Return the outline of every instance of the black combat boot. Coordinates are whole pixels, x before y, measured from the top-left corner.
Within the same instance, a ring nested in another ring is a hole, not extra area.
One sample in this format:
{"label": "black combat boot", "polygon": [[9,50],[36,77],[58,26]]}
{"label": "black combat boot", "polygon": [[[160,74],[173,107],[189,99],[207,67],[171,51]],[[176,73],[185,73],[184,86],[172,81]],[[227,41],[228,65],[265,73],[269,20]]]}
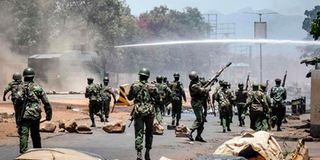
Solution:
{"label": "black combat boot", "polygon": [[91,127],[96,127],[95,123],[94,118],[91,117],[91,121],[92,123]]}
{"label": "black combat boot", "polygon": [[229,131],[230,133],[231,130],[228,126],[227,131]]}
{"label": "black combat boot", "polygon": [[141,150],[138,150],[137,153],[137,160],[142,160],[142,154]]}
{"label": "black combat boot", "polygon": [[151,160],[150,155],[150,149],[146,149],[145,156],[145,160]]}
{"label": "black combat boot", "polygon": [[176,125],[177,126],[179,126],[179,120],[177,120]]}
{"label": "black combat boot", "polygon": [[200,136],[202,135],[197,135],[195,139],[195,141],[203,142],[207,142]]}
{"label": "black combat boot", "polygon": [[223,133],[226,133],[226,129],[224,127],[223,129]]}
{"label": "black combat boot", "polygon": [[280,126],[277,126],[277,131],[282,131],[282,130]]}
{"label": "black combat boot", "polygon": [[195,130],[194,129],[190,129],[192,130],[187,134],[186,135],[187,139],[188,137],[190,141],[194,141],[192,134]]}
{"label": "black combat boot", "polygon": [[172,120],[172,124],[171,122],[172,126],[175,124],[175,120]]}

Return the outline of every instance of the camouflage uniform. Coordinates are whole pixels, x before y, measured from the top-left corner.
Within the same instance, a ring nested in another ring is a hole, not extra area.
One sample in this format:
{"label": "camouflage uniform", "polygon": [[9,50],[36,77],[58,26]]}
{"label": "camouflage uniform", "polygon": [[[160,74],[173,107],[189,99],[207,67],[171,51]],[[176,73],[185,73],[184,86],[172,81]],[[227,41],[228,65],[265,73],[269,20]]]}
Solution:
{"label": "camouflage uniform", "polygon": [[281,80],[280,79],[276,79],[276,86],[272,87],[270,92],[270,96],[272,100],[271,116],[272,124],[271,123],[272,127],[274,127],[276,123],[277,127],[277,131],[281,131],[281,128],[282,122],[285,116],[286,112],[285,102],[287,94],[286,95],[286,90],[284,87],[280,86],[281,82]]}
{"label": "camouflage uniform", "polygon": [[270,96],[267,93],[267,89],[266,91],[267,87],[266,89],[267,86],[263,84],[260,84],[260,91],[264,93],[264,98],[266,101],[266,105],[267,105],[265,110],[265,114],[267,118],[268,126],[268,130],[272,129],[271,128],[271,121],[270,123],[271,117],[271,110],[270,110],[272,105],[272,101]]}
{"label": "camouflage uniform", "polygon": [[226,132],[226,128],[229,131],[231,131],[230,126],[231,121],[231,117],[230,112],[231,114],[232,105],[230,99],[231,96],[232,98],[231,92],[228,91],[227,87],[227,83],[223,81],[222,88],[217,91],[215,95],[215,99],[218,103],[219,107],[219,112],[220,116],[221,124],[223,128],[223,132]]}
{"label": "camouflage uniform", "polygon": [[21,115],[19,108],[23,105],[22,95],[23,91],[23,85],[20,77],[20,80],[15,80],[9,83],[6,87],[4,91],[3,97],[3,101],[6,101],[6,94],[9,92],[11,92],[11,100],[13,104],[15,113],[16,124],[17,123],[17,119],[19,115]]}
{"label": "camouflage uniform", "polygon": [[207,95],[210,90],[202,87],[203,86],[199,80],[197,73],[194,71],[192,71],[189,75],[189,77],[191,81],[189,85],[189,90],[191,98],[191,105],[193,110],[196,117],[196,119],[193,123],[191,129],[190,127],[191,132],[187,135],[190,140],[193,141],[192,133],[196,130],[197,130],[197,135],[195,139],[196,141],[205,142],[201,136],[202,133],[204,129],[204,125],[203,106],[204,102],[203,96]]}
{"label": "camouflage uniform", "polygon": [[268,109],[265,107],[267,107],[266,100],[264,95],[265,94],[260,91],[258,85],[253,85],[253,89],[248,95],[247,102],[246,100],[246,105],[249,109],[252,123],[253,126],[251,126],[249,127],[257,131],[263,130],[264,131],[268,130],[268,125],[267,118],[265,113],[266,113]]}
{"label": "camouflage uniform", "polygon": [[159,103],[157,103],[155,104],[156,114],[156,118],[159,123],[162,123],[162,119],[163,119],[162,115],[164,114],[165,101],[167,97],[170,97],[172,93],[170,89],[166,84],[162,83],[162,81],[158,81],[158,79],[156,84],[155,82],[155,85],[158,91],[159,97],[160,98]]}
{"label": "camouflage uniform", "polygon": [[[206,118],[207,116],[208,108],[208,104],[212,103],[211,102],[210,94],[209,92],[204,96],[203,97],[203,107],[204,111],[202,112],[204,112],[203,117],[204,115],[204,121],[207,122]],[[206,81],[204,77],[201,77],[200,79],[202,87],[203,86],[205,85],[209,82],[207,81]]]}
{"label": "camouflage uniform", "polygon": [[241,126],[245,125],[245,118],[247,110],[247,108],[245,107],[247,96],[247,91],[243,89],[243,84],[239,84],[238,86],[239,88],[236,92],[235,94],[236,98],[236,102],[238,114],[239,126]]}
{"label": "camouflage uniform", "polygon": [[159,102],[159,96],[157,92],[157,88],[153,84],[146,82],[150,74],[149,70],[142,68],[139,73],[140,77],[139,81],[132,84],[129,92],[128,96],[127,96],[129,100],[134,100],[134,108],[132,114],[133,119],[134,117],[135,137],[135,148],[137,151],[138,160],[142,159],[141,154],[143,147],[143,134],[145,134],[145,148],[147,149],[145,155],[145,159],[150,159],[149,155],[149,151],[150,151],[152,147],[153,135],[153,125],[155,114],[155,104]]}
{"label": "camouflage uniform", "polygon": [[231,104],[232,105],[228,107],[231,107],[227,110],[231,113],[229,113],[230,119],[229,117],[230,123],[233,123],[233,107],[235,104],[236,97],[234,92],[231,88],[231,84],[227,82],[227,89],[228,87],[227,92],[228,98]]}
{"label": "camouflage uniform", "polygon": [[183,88],[184,88],[182,83],[179,81],[172,81],[170,84],[170,88],[172,92],[173,95],[171,100],[172,106],[172,124],[173,126],[176,120],[176,125],[179,125],[179,120],[181,119],[182,105],[182,98],[185,102],[186,100],[186,96]]}
{"label": "camouflage uniform", "polygon": [[105,121],[108,122],[109,114],[110,110],[110,106],[111,98],[113,98],[114,105],[116,102],[116,97],[114,92],[113,92],[112,88],[107,85],[109,84],[104,84],[101,89],[101,94],[100,92],[102,103],[101,101],[102,107],[102,115],[106,116],[105,117]]}
{"label": "camouflage uniform", "polygon": [[100,94],[99,94],[101,89],[99,85],[93,83],[93,79],[92,78],[88,78],[88,86],[86,87],[85,96],[87,98],[89,98],[89,115],[92,123],[91,127],[95,127],[96,125],[95,126],[94,116],[95,114],[100,117],[100,118],[103,123],[104,120],[101,111],[102,107],[101,106],[101,99]]}
{"label": "camouflage uniform", "polygon": [[50,121],[52,117],[52,109],[45,92],[43,88],[33,82],[33,78],[34,74],[33,70],[31,68],[27,68],[24,72],[25,81],[23,85],[23,94],[24,102],[20,117],[18,119],[18,131],[20,138],[20,153],[26,152],[28,148],[29,131],[31,131],[31,136],[33,144],[33,148],[41,148],[41,139],[40,135],[39,130],[41,115],[40,101],[43,103],[46,114],[46,120]]}

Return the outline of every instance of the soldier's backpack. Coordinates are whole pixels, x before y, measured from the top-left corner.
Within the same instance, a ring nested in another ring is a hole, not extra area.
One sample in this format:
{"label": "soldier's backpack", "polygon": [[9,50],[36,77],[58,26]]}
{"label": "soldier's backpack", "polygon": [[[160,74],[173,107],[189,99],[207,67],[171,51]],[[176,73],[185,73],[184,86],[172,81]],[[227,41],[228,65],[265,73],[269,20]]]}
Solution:
{"label": "soldier's backpack", "polygon": [[154,113],[154,107],[152,103],[152,99],[150,94],[149,85],[147,84],[142,84],[140,89],[138,90],[136,100],[139,103],[134,104],[134,109],[136,114],[140,116],[146,116]]}
{"label": "soldier's backpack", "polygon": [[255,91],[250,95],[251,97],[252,103],[250,108],[252,112],[253,111],[263,111],[263,103],[261,97],[259,97],[259,93],[256,91]]}

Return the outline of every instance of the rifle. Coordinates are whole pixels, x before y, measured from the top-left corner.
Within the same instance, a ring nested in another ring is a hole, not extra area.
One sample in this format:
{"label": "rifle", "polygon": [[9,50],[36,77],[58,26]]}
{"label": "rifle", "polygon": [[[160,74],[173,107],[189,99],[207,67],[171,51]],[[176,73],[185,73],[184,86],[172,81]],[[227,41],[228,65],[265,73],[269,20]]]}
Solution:
{"label": "rifle", "polygon": [[130,120],[129,118],[130,122],[128,126],[129,129],[134,119],[134,113],[135,107],[133,105],[133,108],[130,114],[131,116]]}
{"label": "rifle", "polygon": [[16,122],[17,126],[19,126],[21,121],[23,118],[25,112],[28,99],[29,91],[29,83],[27,83],[24,85],[23,96],[23,102],[20,112],[19,116],[17,116]]}
{"label": "rifle", "polygon": [[250,78],[250,74],[249,72],[247,76],[246,83],[245,90],[248,90]]}
{"label": "rifle", "polygon": [[206,88],[208,87],[211,88],[214,84],[214,83],[218,81],[218,79],[217,79],[225,69],[229,67],[232,63],[233,62],[229,62],[226,66],[221,69],[217,74],[210,79],[208,83],[207,83],[202,87]]}
{"label": "rifle", "polygon": [[285,74],[283,78],[282,87],[286,87],[285,86],[287,75],[287,71],[285,71]]}
{"label": "rifle", "polygon": [[268,90],[269,80],[266,80],[266,87],[265,91],[267,94]]}

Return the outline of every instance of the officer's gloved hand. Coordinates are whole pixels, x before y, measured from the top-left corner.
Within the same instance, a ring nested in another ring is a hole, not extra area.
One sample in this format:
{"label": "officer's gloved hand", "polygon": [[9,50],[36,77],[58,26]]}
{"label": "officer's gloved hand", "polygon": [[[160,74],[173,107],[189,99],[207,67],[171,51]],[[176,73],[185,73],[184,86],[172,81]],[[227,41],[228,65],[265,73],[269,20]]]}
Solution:
{"label": "officer's gloved hand", "polygon": [[3,97],[3,101],[6,101],[6,97],[4,95]]}
{"label": "officer's gloved hand", "polygon": [[46,121],[50,121],[52,118],[52,110],[48,111],[47,110],[46,117]]}

